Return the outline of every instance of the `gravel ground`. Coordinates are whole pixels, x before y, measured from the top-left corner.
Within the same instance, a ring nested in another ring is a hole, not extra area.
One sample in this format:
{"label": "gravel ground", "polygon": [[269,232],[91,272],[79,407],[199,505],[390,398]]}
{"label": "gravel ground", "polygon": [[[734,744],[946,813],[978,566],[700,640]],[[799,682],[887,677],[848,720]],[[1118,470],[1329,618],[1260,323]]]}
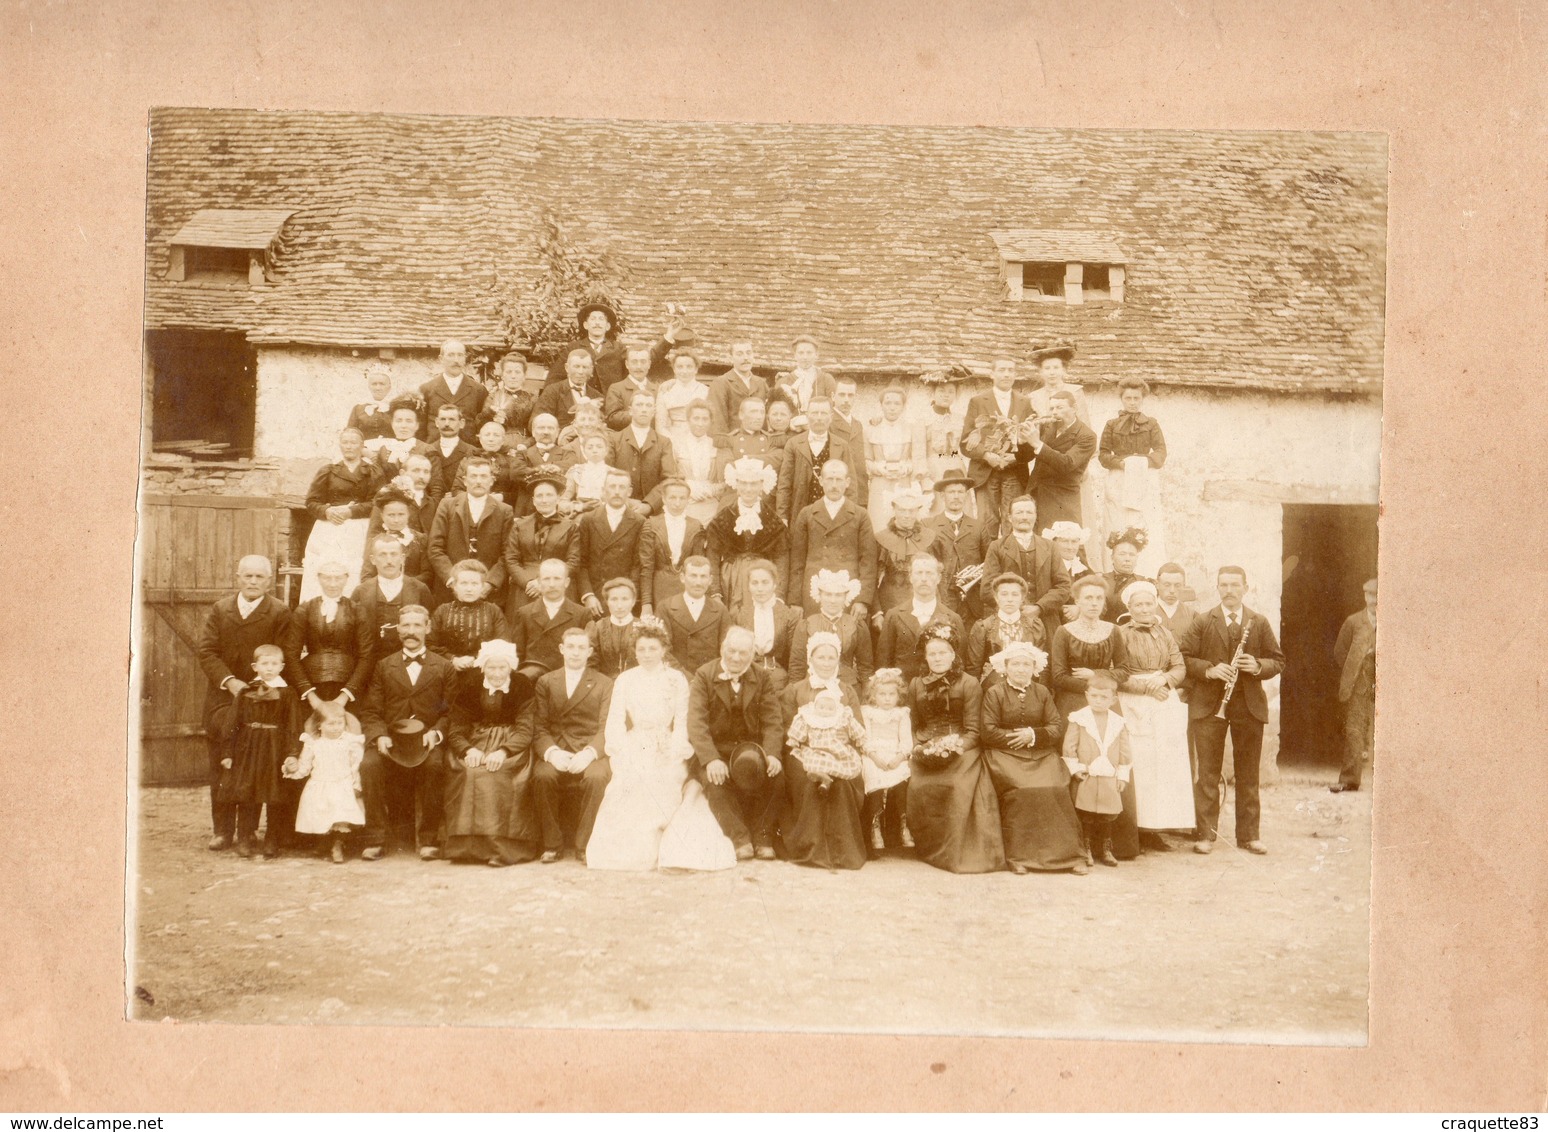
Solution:
{"label": "gravel ground", "polygon": [[138,1019],[251,1023],[425,1024],[919,1032],[1364,1044],[1368,988],[1370,795],[1327,793],[1326,780],[1286,779],[1263,792],[1263,830],[1271,855],[1255,858],[1223,840],[1208,859],[1186,851],[1158,852],[1089,875],[953,876],[906,859],[883,859],[856,873],[828,873],[777,862],[749,862],[728,873],[697,875],[592,873],[573,860],[505,869],[423,862],[405,853],[337,866],[311,855],[249,861],[208,852],[205,792],[191,789],[142,790],[132,1011]]}

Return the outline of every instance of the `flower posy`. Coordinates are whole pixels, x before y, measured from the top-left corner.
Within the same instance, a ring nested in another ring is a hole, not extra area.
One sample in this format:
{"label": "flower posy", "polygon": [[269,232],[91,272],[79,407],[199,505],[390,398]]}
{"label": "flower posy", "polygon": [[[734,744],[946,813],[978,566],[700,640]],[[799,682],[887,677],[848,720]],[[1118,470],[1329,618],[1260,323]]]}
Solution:
{"label": "flower posy", "polygon": [[923,744],[920,758],[928,762],[944,763],[961,754],[965,748],[961,737],[953,734],[948,734],[930,740]]}

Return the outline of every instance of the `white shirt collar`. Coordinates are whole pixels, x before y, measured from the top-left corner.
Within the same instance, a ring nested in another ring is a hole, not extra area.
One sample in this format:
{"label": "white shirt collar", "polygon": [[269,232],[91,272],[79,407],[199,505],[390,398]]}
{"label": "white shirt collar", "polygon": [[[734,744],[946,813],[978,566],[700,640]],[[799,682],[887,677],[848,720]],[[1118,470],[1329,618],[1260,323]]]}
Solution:
{"label": "white shirt collar", "polygon": [[932,601],[927,605],[922,604],[918,599],[913,599],[911,607],[912,613],[922,625],[928,622],[935,614],[939,605],[938,599]]}
{"label": "white shirt collar", "polygon": [[319,598],[320,604],[319,608],[326,622],[332,622],[337,616],[339,605],[341,599],[323,596]]}
{"label": "white shirt collar", "polygon": [[1158,600],[1158,606],[1164,613],[1168,619],[1174,617],[1180,605],[1180,601],[1169,604]]}
{"label": "white shirt collar", "polygon": [[612,506],[604,505],[604,511],[606,520],[611,530],[616,530],[621,522],[627,507],[620,507],[615,510]]}
{"label": "white shirt collar", "polygon": [[819,438],[813,433],[809,431],[807,437],[813,455],[820,453],[825,446],[827,446],[831,432]]}
{"label": "white shirt collar", "polygon": [[563,670],[564,674],[567,696],[573,696],[578,685],[585,674],[585,668],[574,672],[566,666]]}
{"label": "white shirt collar", "polygon": [[396,600],[403,589],[405,575],[401,574],[396,578],[389,579],[377,574],[377,582],[380,593],[390,600]]}
{"label": "white shirt collar", "polygon": [[565,599],[562,597],[556,601],[551,602],[545,597],[541,599],[548,617],[551,620],[555,617],[561,608]]}
{"label": "white shirt collar", "polygon": [[951,523],[958,524],[966,518],[966,513],[965,511],[954,514],[948,511],[943,510],[942,515]]}
{"label": "white shirt collar", "polygon": [[686,512],[679,515],[674,515],[669,512],[663,511],[661,516],[668,530],[681,529],[685,527],[688,516]]}
{"label": "white shirt collar", "polygon": [[449,456],[461,441],[461,437],[457,435],[450,437],[443,437],[439,438],[439,442],[440,450],[444,456]]}
{"label": "white shirt collar", "polygon": [[455,378],[443,372],[442,376],[443,380],[454,395],[460,390],[462,384],[466,378],[465,374],[456,376]]}
{"label": "white shirt collar", "polygon": [[630,424],[630,430],[636,442],[637,446],[642,447],[645,445],[651,430],[650,426],[641,427]]}
{"label": "white shirt collar", "polygon": [[683,602],[696,622],[701,617],[708,597],[693,598],[685,592],[683,594]]}
{"label": "white shirt collar", "polygon": [[839,500],[835,502],[828,499],[825,495],[822,501],[825,508],[831,519],[835,519],[839,511],[844,505],[845,499],[841,496]]}
{"label": "white shirt collar", "polygon": [[469,511],[475,521],[481,520],[490,496],[486,495],[481,497],[474,497],[470,494],[466,497]]}
{"label": "white shirt collar", "polygon": [[237,600],[238,610],[241,617],[245,619],[250,616],[256,610],[263,600],[263,595],[250,601],[237,594]]}
{"label": "white shirt collar", "polygon": [[1008,415],[1014,392],[1013,390],[1002,393],[997,389],[993,389],[992,392],[996,402],[1005,414]]}

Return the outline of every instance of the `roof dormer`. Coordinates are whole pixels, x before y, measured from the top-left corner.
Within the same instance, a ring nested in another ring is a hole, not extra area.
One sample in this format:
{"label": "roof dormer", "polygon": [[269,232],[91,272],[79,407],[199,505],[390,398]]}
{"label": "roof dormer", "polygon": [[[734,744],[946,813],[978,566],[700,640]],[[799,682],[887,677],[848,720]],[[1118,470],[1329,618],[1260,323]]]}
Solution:
{"label": "roof dormer", "polygon": [[1044,230],[1020,229],[990,231],[1000,256],[1002,275],[1009,300],[1071,304],[1090,302],[1124,302],[1126,256],[1111,239],[1098,232],[1083,230]]}
{"label": "roof dormer", "polygon": [[295,213],[296,209],[206,209],[196,212],[169,241],[168,279],[254,285],[271,280],[275,247],[284,224]]}

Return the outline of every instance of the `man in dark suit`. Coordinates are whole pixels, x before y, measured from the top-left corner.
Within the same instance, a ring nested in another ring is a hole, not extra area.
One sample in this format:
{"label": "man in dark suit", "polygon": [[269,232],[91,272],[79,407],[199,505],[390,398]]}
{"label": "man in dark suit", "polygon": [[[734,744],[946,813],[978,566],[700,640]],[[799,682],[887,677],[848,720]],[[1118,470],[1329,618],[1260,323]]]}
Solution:
{"label": "man in dark suit", "polygon": [[734,626],[724,635],[719,658],[702,665],[691,677],[688,730],[695,757],[695,773],[723,832],[734,843],[737,860],[774,858],[773,840],[783,795],[778,777],[783,768],[779,756],[784,740],[778,697],[767,671],[752,664],[755,648],[752,632]]}
{"label": "man in dark suit", "polygon": [[831,403],[826,397],[812,398],[807,410],[808,431],[793,435],[787,442],[780,466],[776,496],[778,514],[789,526],[802,510],[823,495],[819,480],[820,470],[831,460],[840,460],[850,469],[849,498],[860,507],[866,507],[866,488],[863,453],[853,453],[846,443],[830,432],[832,413]]}
{"label": "man in dark suit", "polygon": [[640,343],[628,343],[625,348],[627,373],[619,380],[608,386],[604,392],[603,408],[604,424],[610,429],[616,431],[627,427],[632,417],[631,408],[634,395],[643,392],[650,393],[653,400],[659,385],[649,377],[653,355],[650,347]]}
{"label": "man in dark suit", "polygon": [[373,547],[377,536],[386,535],[398,542],[403,552],[403,571],[409,576],[417,579],[428,587],[434,578],[429,559],[428,535],[424,532],[415,530],[413,526],[414,502],[397,487],[390,485],[377,492],[376,509],[371,526],[368,530],[368,541],[360,577],[363,582],[374,576]]}
{"label": "man in dark suit", "polygon": [[443,809],[443,742],[447,729],[453,674],[452,663],[424,648],[429,626],[429,613],[423,606],[406,605],[400,610],[396,634],[402,647],[379,659],[359,715],[367,747],[359,770],[366,818],[364,860],[380,858],[389,826],[402,832],[411,827],[420,859],[429,860],[439,857]]}
{"label": "man in dark suit", "polygon": [[[206,616],[197,647],[198,662],[208,681],[203,717],[208,749],[212,834],[207,847],[215,852],[232,846],[235,836],[237,806],[214,800],[223,758],[228,757],[227,746],[213,723],[217,711],[231,705],[238,694],[247,689],[254,679],[254,650],[262,645],[280,646],[287,635],[291,614],[288,608],[268,593],[274,576],[271,562],[261,555],[248,555],[239,560],[236,571],[237,593],[215,601]],[[270,805],[270,826],[284,826],[282,814],[276,822],[275,807]]]}
{"label": "man in dark suit", "polygon": [[967,477],[972,483],[977,500],[977,514],[992,540],[1000,535],[1009,501],[1026,491],[1027,478],[1025,464],[1016,451],[1007,452],[990,451],[974,433],[980,422],[999,416],[1021,423],[1033,415],[1033,406],[1025,394],[1015,392],[1016,361],[1000,357],[993,362],[990,391],[971,396],[963,418],[961,452],[969,458]]}
{"label": "man in dark suit", "polygon": [[[685,480],[673,477],[662,481],[659,488],[663,510],[645,521],[640,544],[641,571],[639,600],[642,613],[653,613],[658,604],[683,591],[682,567],[690,557],[707,555],[707,536],[701,522],[686,513],[691,489]],[[715,591],[717,579],[712,579],[711,592]]]}
{"label": "man in dark suit", "polygon": [[791,525],[789,568],[785,599],[790,606],[815,614],[819,604],[810,591],[810,580],[822,569],[846,571],[862,585],[852,607],[856,617],[863,621],[875,601],[878,572],[878,545],[869,513],[847,497],[851,479],[849,468],[841,459],[831,459],[821,468],[822,497],[799,511]]}
{"label": "man in dark suit", "polygon": [[[924,519],[924,526],[936,531],[952,546],[959,569],[984,562],[992,537],[986,524],[981,520],[967,513],[967,504],[975,485],[973,479],[963,476],[949,476],[934,484],[934,493],[942,500],[943,512]],[[951,579],[945,579],[947,601],[963,618],[965,624],[970,626],[986,614],[981,599],[991,602],[992,596],[984,597],[982,591],[983,582],[969,590],[967,597],[963,598]]]}
{"label": "man in dark suit", "polygon": [[561,644],[565,632],[572,628],[585,628],[593,618],[584,607],[568,598],[569,576],[567,564],[555,557],[539,563],[537,574],[538,597],[530,600],[513,596],[508,606],[508,619],[520,659],[520,672],[533,680],[562,666]]}
{"label": "man in dark suit", "polygon": [[930,625],[938,621],[951,625],[959,640],[966,641],[966,633],[961,618],[942,601],[939,593],[942,577],[942,565],[930,555],[918,554],[910,564],[911,600],[882,614],[876,653],[876,668],[892,667],[901,669],[905,683],[919,673],[919,639]]}
{"label": "man in dark suit", "polygon": [[467,458],[464,472],[467,492],[444,498],[438,509],[430,537],[430,559],[438,590],[444,597],[453,584],[453,566],[467,558],[477,559],[488,568],[486,599],[499,605],[503,599],[506,571],[503,554],[514,518],[511,507],[489,495],[495,476],[490,462],[482,455]]}
{"label": "man in dark suit", "polygon": [[378,659],[399,649],[401,645],[397,630],[401,609],[408,606],[422,606],[428,609],[433,605],[431,589],[422,580],[406,575],[404,547],[396,537],[379,533],[368,546],[372,572],[353,591],[350,598],[359,608],[364,621],[370,627],[374,645],[374,657]]}
{"label": "man in dark suit", "polygon": [[518,498],[511,501],[517,515],[527,515],[533,512],[532,495],[533,485],[540,479],[553,479],[563,493],[568,468],[579,460],[577,453],[568,445],[562,446],[558,443],[559,429],[557,419],[550,413],[534,411],[529,421],[532,443],[518,449],[512,462],[511,475],[518,485],[517,492]]}
{"label": "man in dark suit", "polygon": [[[612,687],[611,679],[586,667],[592,648],[584,628],[572,627],[564,631],[561,647],[563,666],[540,677],[536,682],[533,790],[542,826],[544,864],[558,861],[568,839],[582,863],[600,803],[611,777],[609,761],[604,752],[604,730]],[[566,830],[560,814],[561,797],[577,802],[578,812],[572,832]]]}
{"label": "man in dark suit", "polygon": [[832,396],[832,407],[833,413],[830,431],[847,445],[853,455],[863,460],[865,455],[866,443],[863,422],[853,411],[858,394],[858,384],[854,376],[837,376]]}
{"label": "man in dark suit", "polygon": [[688,675],[718,656],[722,637],[729,626],[729,614],[722,600],[710,593],[713,571],[708,558],[696,554],[685,559],[682,566],[683,590],[656,604],[656,613],[667,625],[673,661]]}
{"label": "man in dark suit", "polygon": [[583,400],[595,400],[601,410],[603,392],[593,379],[593,358],[584,346],[571,349],[565,360],[565,380],[547,383],[535,401],[533,413],[546,412],[554,416],[561,431],[574,420],[576,405]]}
{"label": "man in dark suit", "polygon": [[[1268,619],[1243,605],[1247,582],[1244,568],[1224,565],[1216,575],[1221,604],[1195,620],[1178,642],[1193,686],[1189,701],[1190,729],[1199,762],[1194,791],[1197,822],[1195,852],[1209,854],[1218,833],[1225,740],[1228,730],[1232,741],[1236,795],[1236,839],[1238,846],[1258,855],[1267,851],[1260,837],[1259,777],[1264,726],[1268,719],[1267,699],[1261,683],[1281,673],[1284,659]],[[1235,653],[1246,632],[1244,652],[1236,667],[1236,682],[1223,719],[1216,717]]]}
{"label": "man in dark suit", "polygon": [[412,501],[410,521],[415,530],[428,537],[440,502],[444,495],[444,489],[438,480],[434,456],[425,454],[416,454],[409,457],[402,466],[410,485],[404,494]]}
{"label": "man in dark suit", "polygon": [[1070,579],[1052,543],[1034,534],[1040,509],[1029,496],[1022,496],[1010,502],[1011,532],[990,544],[984,559],[984,578],[992,579],[1005,572],[1012,572],[1023,578],[1028,585],[1027,600],[1038,607],[1046,632],[1045,640],[1051,644],[1056,630],[1064,622],[1063,609],[1070,600]]}
{"label": "man in dark suit", "polygon": [[617,318],[612,309],[604,303],[587,303],[577,311],[577,322],[583,336],[571,341],[555,354],[544,383],[546,389],[564,380],[570,370],[569,359],[576,351],[586,354],[589,373],[594,373],[598,387],[604,390],[622,378],[625,372],[625,350],[616,340]]}
{"label": "man in dark suit", "polygon": [[722,436],[738,425],[740,403],[749,396],[766,397],[769,387],[765,379],[753,372],[754,350],[752,341],[734,341],[731,345],[732,368],[710,381],[708,399],[712,414],[713,433],[717,436]]}
{"label": "man in dark suit", "polygon": [[429,444],[429,455],[433,466],[432,480],[443,493],[449,494],[458,477],[461,462],[467,457],[479,453],[476,443],[470,443],[462,434],[464,419],[455,404],[443,404],[432,418],[437,436]]}
{"label": "man in dark suit", "polygon": [[449,405],[459,409],[459,423],[462,439],[470,443],[474,440],[474,432],[488,394],[483,384],[466,371],[467,354],[463,342],[448,340],[442,344],[440,359],[441,373],[419,387],[419,392],[425,406],[425,418],[427,422],[436,420],[442,407]]}
{"label": "man in dark suit", "polygon": [[576,521],[559,514],[558,505],[562,482],[544,477],[533,482],[530,491],[534,508],[533,513],[514,520],[503,552],[507,575],[507,617],[514,624],[514,614],[524,604],[541,596],[538,581],[539,567],[546,559],[558,559],[566,564],[572,584],[568,596],[576,597],[573,583],[579,564],[579,541]]}
{"label": "man in dark suit", "polygon": [[1375,690],[1375,649],[1377,594],[1377,581],[1373,578],[1363,584],[1365,608],[1351,615],[1342,625],[1334,647],[1334,659],[1340,669],[1339,700],[1344,706],[1344,756],[1339,782],[1330,787],[1331,792],[1356,791],[1360,788],[1365,763],[1373,754]]}
{"label": "man in dark suit", "polygon": [[613,471],[608,473],[604,482],[603,505],[594,508],[583,516],[578,525],[580,548],[579,588],[582,602],[594,617],[602,616],[603,608],[598,596],[603,583],[617,577],[629,578],[639,590],[641,566],[638,551],[645,521],[628,504],[632,481],[626,472]]}
{"label": "man in dark suit", "polygon": [[1047,526],[1062,520],[1082,524],[1080,494],[1085,473],[1097,446],[1096,434],[1077,419],[1074,395],[1065,389],[1049,395],[1050,413],[1055,419],[1041,426],[1019,450],[1018,459],[1025,459],[1029,472],[1029,488],[1037,503],[1039,514]]}
{"label": "man in dark suit", "polygon": [[642,503],[652,512],[660,511],[660,497],[657,489],[663,479],[676,474],[676,466],[671,444],[657,433],[653,426],[655,415],[655,396],[647,392],[639,392],[631,399],[629,423],[620,430],[609,434],[608,462],[612,466],[628,472],[631,478],[631,498]]}

